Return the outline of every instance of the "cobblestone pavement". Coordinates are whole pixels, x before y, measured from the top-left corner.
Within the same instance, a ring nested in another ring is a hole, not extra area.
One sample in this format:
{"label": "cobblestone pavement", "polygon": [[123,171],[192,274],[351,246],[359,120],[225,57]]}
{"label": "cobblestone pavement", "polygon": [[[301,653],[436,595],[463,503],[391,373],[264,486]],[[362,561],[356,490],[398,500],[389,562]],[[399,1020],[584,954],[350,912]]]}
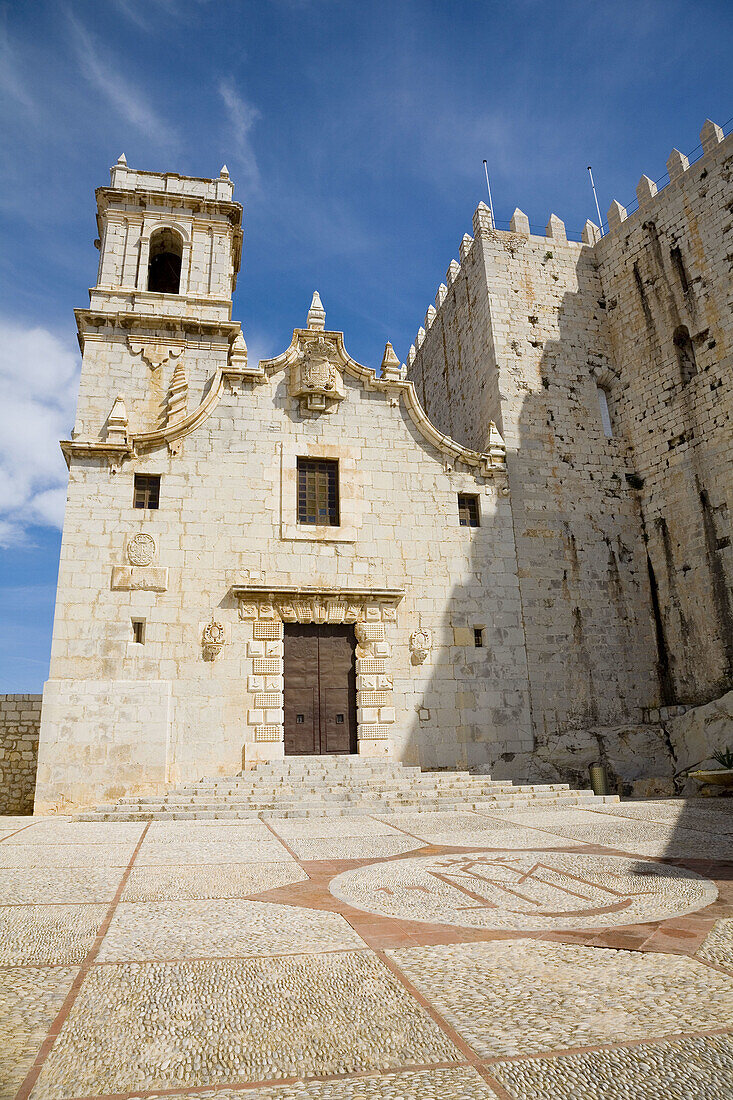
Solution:
{"label": "cobblestone pavement", "polygon": [[733,1089],[733,813],[715,800],[659,801],[540,811],[463,810],[342,818],[130,823],[75,822],[67,818],[0,818],[0,1100],[64,1100],[158,1096],[211,1100],[559,1100],[587,1097],[608,1100],[727,1100]]}

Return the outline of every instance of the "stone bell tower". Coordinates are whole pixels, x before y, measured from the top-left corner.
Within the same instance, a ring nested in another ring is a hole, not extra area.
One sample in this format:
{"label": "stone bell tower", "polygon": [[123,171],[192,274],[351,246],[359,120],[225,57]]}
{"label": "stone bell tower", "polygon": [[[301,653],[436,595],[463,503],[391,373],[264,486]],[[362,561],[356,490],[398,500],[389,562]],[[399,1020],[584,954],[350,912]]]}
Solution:
{"label": "stone bell tower", "polygon": [[73,443],[110,441],[123,443],[135,434],[153,432],[194,407],[215,362],[245,354],[239,326],[231,321],[231,299],[241,258],[243,208],[232,200],[233,184],[225,165],[216,180],[132,170],[122,155],[111,170],[111,185],[96,191],[100,258],[96,285],[90,292],[90,308],[76,311],[83,361],[79,400]]}
{"label": "stone bell tower", "polygon": [[[187,437],[206,417],[223,392],[225,378],[239,378],[246,369],[246,347],[239,323],[231,320],[232,295],[242,252],[242,207],[232,200],[233,185],[225,166],[216,180],[132,170],[122,155],[111,171],[110,186],[97,190],[99,269],[88,307],[76,311],[82,366],[76,421],[71,437],[61,444],[70,472],[60,565],[49,680],[44,688],[35,806],[47,809],[82,800],[90,786],[113,791],[168,781],[172,720],[171,667],[161,660],[171,649],[167,623],[175,617],[177,568],[180,564],[180,503],[174,504],[176,488],[185,478]],[[118,730],[121,708],[130,720],[129,731]]]}

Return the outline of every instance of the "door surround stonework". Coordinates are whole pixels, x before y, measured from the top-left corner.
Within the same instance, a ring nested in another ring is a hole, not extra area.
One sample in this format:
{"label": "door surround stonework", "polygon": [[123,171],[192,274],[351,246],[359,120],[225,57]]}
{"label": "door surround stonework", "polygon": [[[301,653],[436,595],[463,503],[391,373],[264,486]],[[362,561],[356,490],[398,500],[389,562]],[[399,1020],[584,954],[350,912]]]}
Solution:
{"label": "door surround stonework", "polygon": [[247,724],[252,734],[243,747],[243,767],[248,767],[260,761],[284,759],[284,623],[354,624],[356,640],[357,751],[359,755],[388,758],[392,755],[390,731],[396,719],[393,694],[392,637],[397,625],[397,608],[405,593],[397,589],[360,589],[345,587],[240,584],[232,586],[231,592],[238,602],[239,620],[247,626],[247,688],[252,704],[247,711]]}

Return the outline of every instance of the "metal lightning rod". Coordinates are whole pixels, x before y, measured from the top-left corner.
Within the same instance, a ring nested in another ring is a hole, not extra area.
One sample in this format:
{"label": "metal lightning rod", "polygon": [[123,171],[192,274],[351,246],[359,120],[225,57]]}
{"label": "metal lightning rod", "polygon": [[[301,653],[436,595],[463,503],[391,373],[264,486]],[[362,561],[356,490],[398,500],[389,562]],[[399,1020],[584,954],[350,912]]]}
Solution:
{"label": "metal lightning rod", "polygon": [[488,194],[490,213],[491,213],[492,225],[495,229],[495,222],[492,199],[487,163],[487,159],[483,159],[483,164],[485,172]]}
{"label": "metal lightning rod", "polygon": [[588,166],[587,169],[589,173],[593,193],[599,221],[599,228],[601,236],[604,236],[603,226],[603,222],[601,217],[599,205],[591,166]]}

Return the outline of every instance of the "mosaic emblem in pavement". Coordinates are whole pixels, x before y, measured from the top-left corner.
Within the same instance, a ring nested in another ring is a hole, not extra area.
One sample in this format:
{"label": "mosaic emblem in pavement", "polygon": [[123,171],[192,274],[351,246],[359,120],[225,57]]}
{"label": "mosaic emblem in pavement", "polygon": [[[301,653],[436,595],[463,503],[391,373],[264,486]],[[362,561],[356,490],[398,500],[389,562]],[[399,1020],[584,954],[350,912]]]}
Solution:
{"label": "mosaic emblem in pavement", "polygon": [[630,858],[602,855],[529,852],[507,854],[476,852],[396,860],[353,869],[335,877],[330,884],[331,894],[355,908],[388,917],[501,931],[531,931],[609,927],[661,920],[699,910],[713,902],[717,896],[715,884],[686,869]]}

